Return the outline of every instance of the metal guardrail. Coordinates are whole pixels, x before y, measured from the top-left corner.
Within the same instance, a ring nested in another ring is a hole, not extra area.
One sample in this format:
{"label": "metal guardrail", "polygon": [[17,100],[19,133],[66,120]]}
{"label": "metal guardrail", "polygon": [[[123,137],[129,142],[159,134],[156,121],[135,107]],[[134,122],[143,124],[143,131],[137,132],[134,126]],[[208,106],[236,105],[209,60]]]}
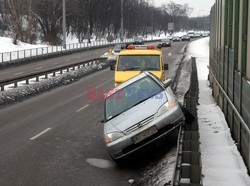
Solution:
{"label": "metal guardrail", "polygon": [[[133,42],[133,39],[124,39],[123,42],[119,39],[117,39],[112,42],[108,42],[105,40],[92,41],[91,43],[86,42],[84,43],[78,43],[68,44],[66,45],[66,49],[64,49],[62,45],[58,46],[53,46],[34,48],[30,49],[20,50],[9,52],[0,53],[0,64],[2,63],[15,62],[13,61],[26,60],[31,59],[31,60],[39,58],[43,56],[54,56],[60,54],[69,53],[75,51],[87,50],[96,48],[112,46],[119,43],[128,43]],[[159,41],[161,40],[157,39],[155,40],[144,40],[147,42]]]}
{"label": "metal guardrail", "polygon": [[39,81],[39,77],[44,76],[45,76],[45,79],[47,79],[49,74],[53,74],[53,76],[56,76],[56,72],[60,72],[61,75],[65,69],[68,73],[70,69],[71,69],[75,70],[76,66],[78,68],[83,68],[90,65],[97,63],[102,62],[106,60],[105,58],[97,58],[93,59],[77,63],[68,65],[61,67],[54,68],[40,72],[36,72],[28,74],[29,75],[24,75],[20,77],[11,77],[11,78],[0,81],[0,87],[1,91],[4,91],[4,87],[7,85],[14,84],[14,87],[18,87],[18,82],[25,81],[26,81],[26,84],[29,84],[29,80],[35,78],[36,78],[36,81]]}
{"label": "metal guardrail", "polygon": [[199,145],[199,136],[197,118],[197,111],[196,107],[198,100],[198,78],[197,73],[196,62],[195,58],[192,58],[192,73],[190,79],[190,86],[187,92],[184,97],[184,105],[196,118],[194,122],[190,124],[186,123],[180,130],[178,138],[177,151],[175,169],[172,182],[172,186],[189,186],[193,185],[200,186],[202,185],[201,160],[201,155]]}
{"label": "metal guardrail", "polygon": [[227,100],[234,112],[237,117],[240,121],[245,130],[247,131],[248,135],[250,135],[250,130],[248,126],[243,119],[238,111],[235,107],[231,100],[226,93],[220,84],[217,80],[215,76],[211,67],[209,65],[208,67],[209,71],[213,78],[214,81],[214,83],[215,81],[218,86],[223,95]]}
{"label": "metal guardrail", "polygon": [[[65,49],[64,50],[63,46],[52,46],[35,48],[23,50],[20,50],[9,52],[0,53],[0,63],[16,61],[21,59],[34,58],[38,56],[49,55],[56,54],[65,53],[69,51],[80,50],[85,49],[89,49],[98,47],[103,46],[109,46],[114,44],[121,43],[121,41],[122,40],[118,39],[112,42],[108,42],[105,40],[92,41],[91,43],[86,42],[82,43],[79,43],[67,44]],[[126,39],[122,42],[128,43],[126,42],[131,42],[134,40],[130,39]]]}

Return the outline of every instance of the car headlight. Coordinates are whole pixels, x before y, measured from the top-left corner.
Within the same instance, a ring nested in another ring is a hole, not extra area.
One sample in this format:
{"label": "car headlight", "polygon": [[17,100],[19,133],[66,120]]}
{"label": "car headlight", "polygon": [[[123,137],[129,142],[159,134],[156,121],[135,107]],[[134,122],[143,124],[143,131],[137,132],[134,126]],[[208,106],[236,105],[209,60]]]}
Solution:
{"label": "car headlight", "polygon": [[159,117],[163,114],[167,112],[172,109],[175,105],[174,101],[170,100],[168,101],[162,105],[159,109],[157,113],[157,117]]}
{"label": "car headlight", "polygon": [[122,133],[118,132],[115,132],[111,133],[105,135],[105,140],[106,144],[107,144],[116,140],[124,136]]}

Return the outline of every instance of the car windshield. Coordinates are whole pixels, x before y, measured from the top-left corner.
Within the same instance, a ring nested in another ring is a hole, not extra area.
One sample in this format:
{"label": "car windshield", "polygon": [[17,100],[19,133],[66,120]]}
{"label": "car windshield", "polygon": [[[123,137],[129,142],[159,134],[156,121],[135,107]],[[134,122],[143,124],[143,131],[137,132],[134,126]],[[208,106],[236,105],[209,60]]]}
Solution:
{"label": "car windshield", "polygon": [[148,76],[147,76],[131,84],[120,90],[116,90],[116,92],[105,99],[105,117],[106,121],[107,121],[117,116],[133,107],[150,98],[158,94],[164,90],[158,83]]}
{"label": "car windshield", "polygon": [[160,56],[158,55],[123,55],[119,57],[118,68],[117,70],[120,71],[124,71],[133,70],[137,71],[154,70],[160,70]]}

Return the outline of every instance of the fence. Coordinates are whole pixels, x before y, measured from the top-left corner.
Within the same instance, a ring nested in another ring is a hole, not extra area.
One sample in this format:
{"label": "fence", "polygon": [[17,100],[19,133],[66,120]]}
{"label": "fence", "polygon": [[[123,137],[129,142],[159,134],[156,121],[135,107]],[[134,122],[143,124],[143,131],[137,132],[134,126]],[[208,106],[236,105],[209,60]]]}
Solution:
{"label": "fence", "polygon": [[184,104],[187,109],[196,117],[195,121],[191,123],[186,123],[182,129],[179,134],[178,141],[178,150],[174,175],[173,177],[172,186],[187,186],[191,185],[202,186],[201,160],[201,155],[199,145],[199,136],[197,118],[197,108],[196,108],[198,101],[198,78],[197,73],[196,62],[195,58],[192,58],[192,73],[190,79],[190,86],[187,92],[184,97]]}
{"label": "fence", "polygon": [[249,43],[250,39],[250,0],[217,0],[211,10],[211,24],[210,51],[209,74],[209,78],[210,84],[213,90],[212,93],[223,112],[231,130],[231,133],[246,164],[249,172],[250,170],[250,81],[249,83],[250,75],[250,47]]}
{"label": "fence", "polygon": [[36,81],[39,81],[39,77],[44,76],[45,76],[45,79],[47,79],[49,74],[53,74],[53,76],[56,76],[56,74],[58,71],[61,75],[65,69],[68,73],[70,70],[70,69],[74,70],[77,68],[85,68],[85,67],[93,64],[97,64],[104,61],[106,59],[100,58],[95,58],[97,59],[92,59],[87,61],[83,61],[75,64],[71,64],[66,66],[61,67],[53,68],[52,69],[39,72],[35,72],[19,77],[12,77],[3,81],[0,81],[0,87],[1,91],[4,91],[6,85],[14,84],[14,88],[18,86],[18,82],[25,81],[26,81],[26,84],[29,84],[29,80],[35,78],[36,78]]}
{"label": "fence", "polygon": [[[22,59],[33,58],[37,57],[38,56],[49,55],[67,52],[68,51],[79,50],[83,49],[96,48],[102,46],[109,46],[114,44],[121,43],[121,41],[122,40],[118,39],[111,42],[107,42],[107,40],[103,40],[93,41],[90,43],[87,42],[81,43],[67,44],[65,50],[62,45],[58,46],[52,46],[36,48],[15,51],[9,52],[0,53],[0,63],[6,62],[10,62]],[[126,39],[122,42],[128,43],[126,42],[131,42],[134,40],[130,39]]]}

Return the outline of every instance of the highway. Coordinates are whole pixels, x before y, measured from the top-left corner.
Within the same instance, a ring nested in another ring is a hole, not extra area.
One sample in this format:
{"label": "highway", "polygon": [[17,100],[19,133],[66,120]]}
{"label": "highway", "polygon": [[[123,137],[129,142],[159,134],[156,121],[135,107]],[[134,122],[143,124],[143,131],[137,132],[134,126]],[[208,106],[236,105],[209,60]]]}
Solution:
{"label": "highway", "polygon": [[[0,185],[129,185],[128,180],[133,179],[137,180],[142,179],[142,173],[150,161],[157,161],[158,156],[154,156],[153,151],[142,158],[137,159],[137,164],[129,164],[124,167],[117,166],[109,156],[105,148],[102,131],[103,127],[99,121],[103,119],[103,99],[91,100],[86,98],[86,93],[87,87],[94,87],[106,90],[113,87],[113,72],[108,69],[106,69],[87,76],[72,84],[60,87],[17,104],[9,106],[0,110]],[[64,64],[70,64],[93,57],[98,57],[108,50],[106,48],[49,59],[42,61],[10,68],[0,71],[0,80],[14,75],[19,76],[21,72],[28,73],[36,69],[46,69]],[[182,56],[180,52],[188,42],[181,42],[179,43],[173,43],[171,48],[163,48],[164,62],[169,64],[168,77],[172,79],[175,75],[175,71]],[[165,151],[161,147],[161,151]]]}
{"label": "highway", "polygon": [[39,72],[53,68],[62,67],[67,65],[74,64],[80,62],[89,60],[94,58],[98,58],[102,55],[109,50],[109,47],[105,48],[102,48],[93,50],[85,51],[68,55],[64,55],[59,57],[50,58],[45,60],[40,60],[36,62],[32,63],[15,66],[10,67],[5,69],[0,69],[0,81],[4,81],[4,80],[9,78],[10,77],[19,77],[30,74],[32,72]]}

